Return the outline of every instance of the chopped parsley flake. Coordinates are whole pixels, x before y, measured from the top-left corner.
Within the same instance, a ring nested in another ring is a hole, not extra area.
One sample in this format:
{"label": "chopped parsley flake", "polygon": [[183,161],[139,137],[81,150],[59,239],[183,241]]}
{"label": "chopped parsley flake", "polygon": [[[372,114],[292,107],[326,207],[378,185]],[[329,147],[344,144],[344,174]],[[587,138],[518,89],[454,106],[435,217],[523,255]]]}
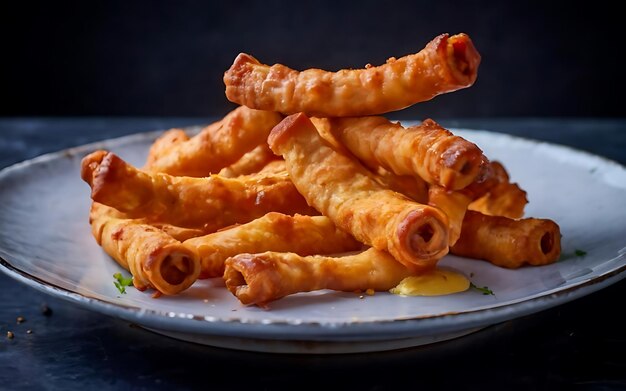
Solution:
{"label": "chopped parsley flake", "polygon": [[120,293],[125,294],[126,294],[126,288],[127,286],[131,286],[133,280],[132,276],[127,278],[123,277],[121,273],[116,273],[112,275],[115,279],[114,283],[115,287],[119,290]]}
{"label": "chopped parsley flake", "polygon": [[576,256],[581,257],[585,257],[583,256],[587,255],[587,252],[579,249],[575,249],[575,251],[574,252]]}
{"label": "chopped parsley flake", "polygon": [[479,291],[482,292],[483,295],[495,295],[493,291],[486,286],[480,287],[476,286],[475,284],[470,282],[470,287]]}

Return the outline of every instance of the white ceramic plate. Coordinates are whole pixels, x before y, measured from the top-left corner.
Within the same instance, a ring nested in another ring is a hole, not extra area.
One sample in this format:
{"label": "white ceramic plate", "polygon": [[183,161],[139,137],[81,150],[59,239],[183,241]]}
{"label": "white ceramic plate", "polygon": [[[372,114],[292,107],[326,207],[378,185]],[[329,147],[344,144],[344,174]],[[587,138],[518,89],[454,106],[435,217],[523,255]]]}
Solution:
{"label": "white ceramic plate", "polygon": [[[89,187],[79,177],[80,159],[94,149],[109,149],[136,166],[142,166],[150,144],[161,132],[132,135],[50,154],[6,168],[0,174],[0,269],[12,277],[42,291],[105,314],[123,319],[172,337],[217,346],[256,351],[303,353],[328,353],[378,351],[421,345],[464,335],[490,325],[547,309],[599,290],[624,278],[626,266],[626,168],[611,161],[568,148],[491,132],[454,129],[456,133],[478,144],[490,159],[502,161],[515,181],[528,191],[527,216],[551,218],[561,225],[563,256],[556,264],[510,270],[496,267],[486,262],[447,256],[439,263],[464,272],[477,286],[488,286],[496,295],[484,295],[476,290],[440,297],[403,297],[381,292],[361,299],[354,293],[323,291],[293,295],[272,303],[269,309],[242,306],[224,287],[220,279],[199,281],[180,296],[155,299],[132,288],[121,295],[113,285],[113,273],[123,270],[101,250],[91,235],[88,223]],[[587,251],[586,256],[575,256],[575,249]]]}

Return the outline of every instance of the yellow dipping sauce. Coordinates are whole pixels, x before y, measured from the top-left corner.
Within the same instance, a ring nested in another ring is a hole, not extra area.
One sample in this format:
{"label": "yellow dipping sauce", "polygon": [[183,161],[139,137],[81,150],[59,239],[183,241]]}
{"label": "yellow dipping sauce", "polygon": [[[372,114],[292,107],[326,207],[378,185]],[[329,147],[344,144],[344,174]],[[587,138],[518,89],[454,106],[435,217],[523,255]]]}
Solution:
{"label": "yellow dipping sauce", "polygon": [[419,275],[406,277],[395,287],[389,290],[393,294],[409,296],[431,296],[446,295],[461,292],[470,288],[470,281],[462,274],[453,270],[445,268],[437,268],[432,271]]}

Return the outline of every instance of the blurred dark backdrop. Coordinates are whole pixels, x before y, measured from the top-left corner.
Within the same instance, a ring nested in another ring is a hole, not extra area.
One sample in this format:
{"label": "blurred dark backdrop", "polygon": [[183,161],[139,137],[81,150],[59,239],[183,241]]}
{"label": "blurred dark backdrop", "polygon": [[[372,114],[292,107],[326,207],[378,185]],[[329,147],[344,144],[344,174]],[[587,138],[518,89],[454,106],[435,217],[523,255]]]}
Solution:
{"label": "blurred dark backdrop", "polygon": [[589,2],[583,7],[578,2],[414,1],[319,1],[222,1],[118,1],[22,2],[4,7],[2,28],[3,52],[1,79],[3,103],[0,107],[0,116],[122,115],[127,116],[218,116],[235,107],[225,99],[222,75],[239,52],[248,52],[267,64],[279,62],[296,69],[314,67],[331,70],[362,67],[367,63],[380,64],[389,56],[398,57],[419,51],[429,41],[442,32],[469,34],[482,56],[478,80],[473,87],[442,96],[393,114],[396,118],[539,116],[624,117],[622,93],[625,83],[621,71],[623,20],[616,8],[600,1]]}

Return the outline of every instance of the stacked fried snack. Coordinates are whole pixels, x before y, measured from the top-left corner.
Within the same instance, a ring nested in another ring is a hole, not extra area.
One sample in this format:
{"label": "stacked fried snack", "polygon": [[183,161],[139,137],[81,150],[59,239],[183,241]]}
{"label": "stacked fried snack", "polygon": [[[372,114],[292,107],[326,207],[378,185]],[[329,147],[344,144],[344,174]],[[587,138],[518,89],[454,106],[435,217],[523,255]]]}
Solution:
{"label": "stacked fried snack", "polygon": [[111,257],[132,273],[134,284],[140,290],[151,288],[158,294],[177,295],[201,278],[223,278],[228,289],[244,304],[262,305],[291,294],[322,289],[387,291],[405,277],[431,271],[448,252],[509,268],[553,263],[560,256],[560,232],[558,224],[548,219],[524,218],[526,192],[510,179],[504,165],[486,158],[480,148],[429,119],[407,128],[380,115],[474,84],[481,58],[467,35],[440,35],[415,54],[389,60],[383,66],[328,72],[314,68],[300,72],[281,65],[265,66],[248,54],[240,54],[224,75],[227,98],[240,106],[192,137],[179,129],[168,130],[152,144],[144,168],[134,167],[109,151],[96,150],[83,158],[81,176],[92,188],[90,222],[95,239]]}

